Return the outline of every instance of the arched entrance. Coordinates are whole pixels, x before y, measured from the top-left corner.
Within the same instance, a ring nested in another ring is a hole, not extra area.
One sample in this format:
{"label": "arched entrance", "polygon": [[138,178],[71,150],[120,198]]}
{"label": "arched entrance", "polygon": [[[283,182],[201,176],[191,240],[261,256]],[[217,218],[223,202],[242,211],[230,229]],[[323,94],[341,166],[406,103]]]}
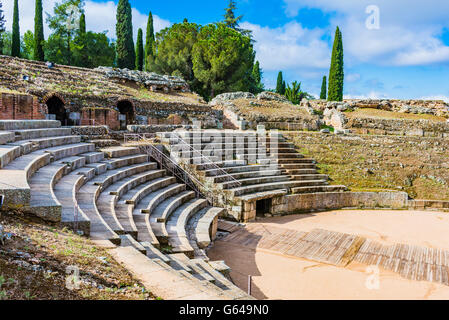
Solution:
{"label": "arched entrance", "polygon": [[118,102],[117,107],[119,111],[119,116],[120,126],[122,130],[126,130],[126,126],[132,124],[134,124],[135,120],[134,109],[133,105],[130,101],[126,100],[122,100]]}
{"label": "arched entrance", "polygon": [[69,119],[66,108],[64,106],[64,102],[62,99],[55,95],[53,95],[47,99],[46,103],[48,110],[48,114],[54,116],[50,118],[56,118],[54,119],[60,121],[62,126],[66,126],[69,125]]}

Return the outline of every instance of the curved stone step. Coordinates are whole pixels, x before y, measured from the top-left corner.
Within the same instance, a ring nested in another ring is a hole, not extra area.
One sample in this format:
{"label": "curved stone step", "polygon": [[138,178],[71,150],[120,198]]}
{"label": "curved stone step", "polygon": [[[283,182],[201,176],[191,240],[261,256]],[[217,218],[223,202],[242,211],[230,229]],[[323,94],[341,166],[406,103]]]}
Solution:
{"label": "curved stone step", "polygon": [[0,130],[13,131],[17,130],[34,129],[40,129],[45,128],[43,129],[57,128],[61,127],[60,121],[52,120],[0,120]]}
{"label": "curved stone step", "polygon": [[142,185],[140,188],[136,188],[132,190],[126,195],[124,197],[126,203],[135,205],[139,204],[142,199],[146,197],[150,194],[156,191],[176,183],[176,178],[166,176],[161,178]]}
{"label": "curved stone step", "polygon": [[166,221],[179,207],[195,198],[195,193],[192,191],[184,191],[180,193],[167,199],[159,204],[150,215],[150,221],[151,227],[155,235],[160,242],[166,244],[168,240],[169,235],[166,229]]}
{"label": "curved stone step", "polygon": [[93,145],[81,143],[50,148],[43,150],[39,150],[17,158],[6,166],[0,171],[0,190],[5,196],[4,207],[20,207],[29,206],[31,196],[28,182],[37,170],[47,165],[53,160],[57,160],[91,151],[94,147]]}
{"label": "curved stone step", "polygon": [[36,129],[32,129],[14,130],[15,137],[15,141],[22,140],[30,139],[34,139],[48,137],[67,136],[71,135],[72,128],[65,128],[61,127],[59,128],[54,128]]}
{"label": "curved stone step", "polygon": [[138,154],[139,153],[139,149],[138,148],[128,147],[111,147],[109,148],[104,148],[100,150],[105,154],[106,159],[107,158],[114,158],[125,157]]}
{"label": "curved stone step", "polygon": [[237,188],[231,189],[226,190],[226,192],[230,192],[234,197],[236,197],[251,193],[255,193],[263,191],[268,191],[276,189],[292,189],[297,187],[310,186],[319,186],[326,185],[328,181],[320,180],[315,181],[289,181],[266,183],[264,184],[250,185]]}
{"label": "curved stone step", "polygon": [[119,245],[121,240],[119,236],[112,230],[104,220],[98,210],[96,204],[96,200],[101,190],[101,186],[95,185],[89,183],[82,186],[76,195],[76,200],[83,215],[89,219],[91,224],[90,229],[90,238],[94,240],[108,240],[112,242],[117,245]]}
{"label": "curved stone step", "polygon": [[[239,183],[241,187],[246,186],[263,184],[272,183],[276,183],[290,180],[289,176],[283,175],[278,175],[276,176],[264,176],[260,177],[243,179],[239,179],[238,182]],[[228,181],[230,182],[225,182],[217,184],[217,188],[218,187],[222,189],[226,189],[235,188],[236,186],[236,182],[234,181]]]}
{"label": "curved stone step", "polygon": [[159,190],[150,194],[144,198],[141,202],[138,207],[141,209],[141,213],[150,214],[152,215],[157,206],[167,199],[172,196],[180,193],[186,190],[185,185],[181,184],[174,184]]}
{"label": "curved stone step", "polygon": [[182,205],[178,208],[169,216],[165,226],[167,230],[169,243],[172,248],[172,252],[177,253],[183,253],[192,259],[194,256],[194,250],[190,244],[189,240],[186,233],[187,220],[200,210],[208,206],[207,200],[203,199],[194,199],[189,201]]}
{"label": "curved stone step", "polygon": [[76,205],[77,207],[76,194],[80,188],[95,175],[95,169],[90,169],[82,168],[76,170],[61,178],[54,188],[54,192],[56,197],[62,206],[61,224],[70,228],[81,230],[85,235],[89,236],[90,232],[90,221],[83,211],[77,210]]}
{"label": "curved stone step", "polygon": [[199,174],[201,174],[207,177],[210,177],[223,176],[223,171],[229,174],[248,172],[254,172],[272,169],[274,169],[274,166],[260,165],[243,165],[239,166],[231,167],[226,167],[218,169],[211,169],[200,171],[199,170]]}
{"label": "curved stone step", "polygon": [[[97,199],[96,202],[98,210],[103,219],[114,232],[120,235],[128,233],[137,238],[137,230],[135,226],[129,218],[126,211],[124,217],[118,217],[115,208],[117,202],[120,198],[121,193],[133,185],[137,185],[144,182],[161,177],[166,172],[162,170],[148,171],[138,174],[133,174],[134,167],[118,174],[124,178],[117,178],[110,186],[103,188],[101,193]],[[126,224],[122,226],[121,220]],[[109,179],[116,175],[113,175],[107,178]]]}
{"label": "curved stone step", "polygon": [[[200,249],[204,249],[208,247],[214,239],[211,239],[211,228],[215,230],[214,225],[218,224],[218,217],[224,213],[227,209],[212,207],[206,207],[199,212],[195,215],[189,220],[188,225],[189,238],[197,244]],[[212,236],[215,237],[214,233]]]}
{"label": "curved stone step", "polygon": [[96,177],[87,184],[81,187],[77,195],[77,200],[80,208],[89,219],[91,222],[91,230],[90,235],[93,240],[109,240],[117,245],[121,242],[119,237],[106,222],[101,215],[97,207],[96,202],[102,190],[103,190],[113,183],[129,176],[153,169],[155,168],[155,164],[150,163],[148,164],[140,164],[114,170],[108,171],[105,173]]}
{"label": "curved stone step", "polygon": [[149,243],[156,248],[160,248],[160,244],[153,231],[150,224],[149,215],[147,214],[143,214],[139,213],[135,210],[132,216],[133,220],[138,232],[137,233],[137,240],[140,242],[145,242]]}
{"label": "curved stone step", "polygon": [[341,185],[327,185],[325,186],[308,186],[292,188],[292,193],[295,194],[315,193],[334,192],[342,192],[347,191],[348,187]]}
{"label": "curved stone step", "polygon": [[108,159],[102,160],[104,161],[101,162],[106,164],[109,170],[118,169],[118,168],[134,164],[136,164],[148,162],[149,158],[148,155],[136,154],[138,155],[129,155],[118,158]]}
{"label": "curved stone step", "polygon": [[215,176],[210,180],[214,183],[218,183],[229,182],[229,176],[237,180],[239,180],[254,177],[278,176],[282,174],[282,170],[259,170],[255,171],[247,171],[235,173],[230,173],[227,175],[223,175]]}
{"label": "curved stone step", "polygon": [[154,163],[144,163],[142,164],[137,164],[119,168],[120,169],[108,170],[105,174],[97,176],[96,178],[92,180],[93,184],[101,186],[103,188],[100,190],[104,190],[117,181],[146,171],[155,170],[158,164]]}
{"label": "curved stone step", "polygon": [[69,136],[46,137],[42,138],[25,140],[17,141],[10,144],[16,146],[20,146],[23,154],[27,154],[38,150],[60,146],[81,143],[81,136],[73,136],[71,135]]}

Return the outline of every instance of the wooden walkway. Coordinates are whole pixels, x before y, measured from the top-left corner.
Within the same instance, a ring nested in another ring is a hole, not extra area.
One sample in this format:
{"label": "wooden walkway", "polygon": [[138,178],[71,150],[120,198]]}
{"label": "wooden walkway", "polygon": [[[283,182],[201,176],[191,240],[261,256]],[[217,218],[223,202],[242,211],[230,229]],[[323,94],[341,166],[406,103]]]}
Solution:
{"label": "wooden walkway", "polygon": [[368,265],[375,265],[387,270],[395,272],[407,279],[419,281],[437,282],[449,286],[449,251],[401,244],[389,245],[384,245],[378,242],[353,235],[319,229],[313,230],[309,233],[257,224],[250,224],[245,227],[233,228],[232,232],[221,240],[219,240],[255,250],[260,249],[272,251],[287,256],[315,261],[337,266],[344,267],[353,261]]}

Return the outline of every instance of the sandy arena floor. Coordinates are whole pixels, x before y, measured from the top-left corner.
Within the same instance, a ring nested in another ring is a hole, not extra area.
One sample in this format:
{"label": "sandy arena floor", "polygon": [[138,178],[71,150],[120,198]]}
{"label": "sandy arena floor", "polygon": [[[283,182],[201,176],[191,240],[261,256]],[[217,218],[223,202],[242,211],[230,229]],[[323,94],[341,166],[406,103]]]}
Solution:
{"label": "sandy arena floor", "polygon": [[[233,270],[231,275],[235,283],[242,289],[247,290],[247,275],[253,275],[253,296],[259,299],[417,299],[449,299],[449,287],[435,283],[412,281],[405,279],[390,271],[380,270],[378,288],[372,288],[374,276],[367,270],[368,266],[352,262],[347,268],[342,268],[310,261],[288,257],[260,250],[255,251],[218,240],[215,245],[209,252],[209,257],[213,260],[224,260]],[[308,232],[316,228],[358,235],[388,244],[402,243],[449,250],[449,217],[448,213],[409,211],[346,211],[326,212],[307,215],[298,215],[266,219],[256,223],[266,225],[268,230],[270,226]]]}

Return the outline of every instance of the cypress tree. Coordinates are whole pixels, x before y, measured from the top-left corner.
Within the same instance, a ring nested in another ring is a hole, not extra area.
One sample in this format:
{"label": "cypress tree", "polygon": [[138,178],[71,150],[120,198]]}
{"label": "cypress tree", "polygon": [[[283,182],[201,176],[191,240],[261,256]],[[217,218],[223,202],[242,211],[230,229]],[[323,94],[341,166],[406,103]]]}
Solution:
{"label": "cypress tree", "polygon": [[89,65],[89,57],[87,51],[86,37],[87,32],[86,21],[85,13],[82,13],[80,17],[79,28],[79,35],[77,41],[81,48],[80,57],[81,57],[81,61],[79,61],[79,65],[84,67],[88,67]]}
{"label": "cypress tree", "polygon": [[18,57],[20,57],[20,38],[19,19],[19,15],[18,0],[14,0],[13,18],[12,33],[11,54],[11,56]]}
{"label": "cypress tree", "polygon": [[79,27],[79,32],[81,36],[84,36],[86,33],[86,26],[85,13],[82,13],[80,18]]}
{"label": "cypress tree", "polygon": [[285,95],[287,86],[286,87],[286,83],[285,80],[283,80],[281,88],[281,94],[284,95]]}
{"label": "cypress tree", "polygon": [[342,35],[339,28],[337,26],[333,47],[331,64],[329,76],[328,101],[343,101],[344,70],[343,49]]}
{"label": "cypress tree", "polygon": [[282,71],[279,71],[277,80],[276,93],[280,94],[284,94],[285,93],[285,89],[283,92],[283,85],[284,81],[283,80],[283,76]]}
{"label": "cypress tree", "polygon": [[44,31],[42,13],[43,10],[42,5],[42,0],[36,0],[35,5],[35,18],[34,23],[35,21],[34,32],[34,46],[33,59],[39,61],[43,61],[45,60],[43,47],[44,37]]}
{"label": "cypress tree", "polygon": [[145,55],[145,67],[146,71],[153,71],[152,68],[155,58],[154,51],[155,37],[154,32],[153,19],[152,12],[150,12],[149,15],[147,25],[146,34]]}
{"label": "cypress tree", "polygon": [[143,71],[144,57],[143,38],[143,32],[141,28],[139,28],[138,31],[137,41],[136,50],[136,69],[140,71]]}
{"label": "cypress tree", "polygon": [[117,11],[117,16],[116,33],[117,39],[116,43],[117,59],[117,64],[119,68],[127,68],[132,70],[135,69],[135,65],[136,57],[133,39],[132,18],[132,13],[131,6],[128,0],[119,0]]}
{"label": "cypress tree", "polygon": [[327,97],[327,78],[325,75],[323,78],[321,90],[320,97],[320,99],[325,100]]}
{"label": "cypress tree", "polygon": [[2,4],[1,0],[0,1],[0,55],[4,54],[3,53],[3,34],[5,31],[5,24],[6,22],[5,17],[3,13]]}

